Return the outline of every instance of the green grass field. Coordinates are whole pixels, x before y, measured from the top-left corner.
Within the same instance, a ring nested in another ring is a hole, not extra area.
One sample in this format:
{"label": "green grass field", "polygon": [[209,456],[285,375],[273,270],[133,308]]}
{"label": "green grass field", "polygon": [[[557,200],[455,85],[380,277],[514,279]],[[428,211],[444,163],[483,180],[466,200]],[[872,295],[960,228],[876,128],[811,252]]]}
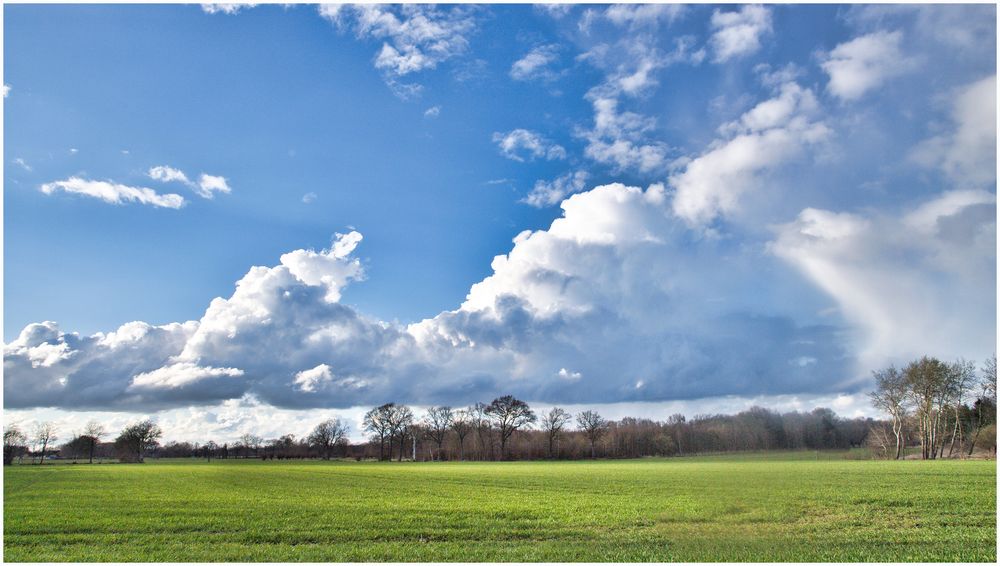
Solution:
{"label": "green grass field", "polygon": [[404,463],[212,461],[147,463],[142,465],[69,465],[15,466],[4,470],[4,558],[8,561],[831,561],[994,561],[996,557],[996,463],[992,461],[880,461],[816,460],[809,453],[779,457],[718,457],[585,462],[467,463]]}

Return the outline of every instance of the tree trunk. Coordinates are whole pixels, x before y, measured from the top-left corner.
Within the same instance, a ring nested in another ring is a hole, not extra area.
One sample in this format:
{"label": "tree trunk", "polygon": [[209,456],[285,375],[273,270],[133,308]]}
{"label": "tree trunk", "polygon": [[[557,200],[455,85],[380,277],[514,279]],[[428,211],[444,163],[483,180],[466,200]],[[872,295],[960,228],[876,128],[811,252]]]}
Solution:
{"label": "tree trunk", "polygon": [[44,464],[45,454],[47,446],[47,440],[45,440],[44,442],[43,440],[43,445],[39,462],[39,465]]}
{"label": "tree trunk", "polygon": [[591,459],[596,459],[595,443],[592,439],[591,444]]}
{"label": "tree trunk", "polygon": [[89,463],[92,464],[93,462],[93,457],[96,443],[96,439],[95,439],[91,441],[91,443],[89,455]]}
{"label": "tree trunk", "polygon": [[951,441],[949,449],[948,457],[951,458],[955,448],[956,441],[961,431],[961,421],[959,417],[959,407],[960,406],[956,405],[955,410],[955,424]]}
{"label": "tree trunk", "polygon": [[975,446],[978,439],[979,434],[983,426],[979,426],[976,428],[976,432],[970,444],[969,449],[967,455],[971,457],[974,451]]}
{"label": "tree trunk", "polygon": [[398,458],[398,462],[401,462],[403,457],[403,453],[405,449],[404,442],[405,444],[405,435],[400,434],[400,438],[399,453]]}
{"label": "tree trunk", "polygon": [[893,430],[895,436],[896,442],[896,446],[895,459],[899,461],[901,454],[901,440],[902,423],[900,419],[894,419],[894,423]]}

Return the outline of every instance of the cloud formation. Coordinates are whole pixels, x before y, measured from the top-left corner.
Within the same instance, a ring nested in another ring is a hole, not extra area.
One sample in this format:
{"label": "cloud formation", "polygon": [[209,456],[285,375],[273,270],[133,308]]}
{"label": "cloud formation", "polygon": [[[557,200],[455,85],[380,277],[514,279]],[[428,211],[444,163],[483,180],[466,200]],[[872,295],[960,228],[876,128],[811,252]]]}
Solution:
{"label": "cloud formation", "polygon": [[135,187],[119,184],[109,181],[99,181],[89,180],[74,176],[64,180],[47,183],[40,186],[41,192],[47,195],[51,195],[59,191],[86,196],[99,199],[111,204],[122,204],[126,202],[132,202],[159,207],[178,209],[184,205],[185,201],[182,196],[175,194],[161,194],[149,188],[143,187]]}
{"label": "cloud formation", "polygon": [[580,192],[584,189],[589,175],[584,169],[573,172],[569,172],[551,181],[538,180],[531,191],[525,198],[523,202],[537,208],[553,206],[559,203],[569,195]]}
{"label": "cloud formation", "polygon": [[540,134],[529,130],[518,128],[506,133],[494,132],[492,139],[498,146],[502,155],[509,159],[521,162],[534,160],[540,158],[548,160],[560,160],[566,158],[566,150],[561,146],[547,139]]}
{"label": "cloud formation", "polygon": [[779,227],[770,251],[789,262],[837,301],[844,315],[863,330],[858,342],[859,360],[864,367],[879,367],[892,361],[930,354],[944,357],[963,356],[974,360],[995,348],[996,286],[996,196],[988,191],[948,191],[895,215],[836,212],[811,208],[804,209],[796,220]]}
{"label": "cloud formation", "polygon": [[951,182],[961,186],[986,188],[996,182],[996,131],[997,107],[996,86],[997,76],[992,75],[960,88],[952,96],[950,112],[952,125],[950,131],[931,137],[918,145],[913,154],[915,161],[927,167],[938,167]]}
{"label": "cloud formation", "polygon": [[382,41],[382,46],[374,60],[374,66],[382,72],[388,85],[399,97],[408,98],[420,93],[421,85],[414,83],[402,83],[400,79],[414,73],[435,68],[440,64],[467,51],[469,44],[469,37],[477,28],[470,8],[463,6],[454,6],[447,8],[441,6],[408,4],[395,6],[372,4],[321,4],[318,8],[320,15],[334,24],[340,30],[352,30],[358,39],[373,39]]}
{"label": "cloud formation", "polygon": [[644,27],[656,27],[662,22],[669,24],[680,18],[687,7],[681,4],[615,4],[605,10],[604,17],[616,25],[633,29]]}
{"label": "cloud formation", "polygon": [[[345,407],[399,400],[416,403],[467,402],[508,391],[538,401],[581,402],[673,399],[725,394],[833,390],[844,377],[844,355],[834,327],[802,325],[792,320],[724,306],[711,298],[735,295],[737,282],[712,274],[719,269],[685,244],[684,227],[673,218],[665,189],[657,184],[645,190],[614,183],[574,195],[562,202],[563,214],[548,229],[518,234],[509,253],[493,259],[493,274],[473,286],[460,308],[405,327],[371,319],[339,302],[345,286],[365,276],[354,252],[362,237],[356,232],[338,235],[328,250],[296,250],[281,256],[278,266],[250,268],[229,298],[214,298],[200,320],[157,326],[134,321],[110,333],[86,337],[64,332],[51,322],[29,325],[5,350],[5,394],[8,407],[57,406],[77,408],[159,409],[194,404],[209,404],[248,396],[281,407]],[[823,371],[799,369],[788,361],[805,357],[823,360]]]}
{"label": "cloud formation", "polygon": [[718,9],[713,12],[710,24],[713,33],[709,41],[714,51],[714,62],[721,63],[734,59],[750,55],[759,50],[761,46],[761,38],[772,31],[771,12],[768,8],[757,5],[744,5],[737,11],[724,12]]}
{"label": "cloud formation", "polygon": [[913,69],[915,64],[914,60],[903,55],[900,45],[902,38],[902,31],[880,31],[859,37],[837,46],[825,56],[821,66],[829,76],[828,91],[835,96],[845,101],[857,100],[870,91],[880,86],[889,79]]}
{"label": "cloud formation", "polygon": [[558,74],[548,67],[559,59],[559,46],[555,44],[547,44],[534,47],[524,56],[513,64],[509,72],[510,77],[515,80],[524,81],[536,79],[551,81],[558,77]]}
{"label": "cloud formation", "polygon": [[187,186],[196,192],[200,196],[207,199],[213,199],[216,192],[226,194],[231,192],[228,182],[224,177],[205,174],[200,174],[197,182],[191,181],[184,172],[169,166],[155,166],[148,170],[147,175],[152,179],[162,182],[179,182]]}
{"label": "cloud formation", "polygon": [[757,187],[761,175],[801,155],[804,149],[824,141],[830,134],[830,130],[819,117],[819,109],[814,93],[794,83],[784,83],[776,96],[758,104],[735,121],[723,125],[718,131],[724,136],[714,141],[705,152],[690,160],[680,172],[671,175],[670,183],[677,193],[672,203],[674,212],[691,226],[700,226],[708,224],[718,217],[737,212],[742,196]]}
{"label": "cloud formation", "polygon": [[200,5],[204,12],[208,14],[215,14],[219,13],[229,15],[235,15],[241,11],[255,7],[257,3],[204,3]]}

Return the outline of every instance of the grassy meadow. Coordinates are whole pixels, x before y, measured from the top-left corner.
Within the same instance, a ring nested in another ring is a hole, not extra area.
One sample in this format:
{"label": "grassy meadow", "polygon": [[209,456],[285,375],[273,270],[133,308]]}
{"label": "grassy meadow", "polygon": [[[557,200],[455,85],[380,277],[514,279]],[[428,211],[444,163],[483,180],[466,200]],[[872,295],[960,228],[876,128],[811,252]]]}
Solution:
{"label": "grassy meadow", "polygon": [[583,462],[442,463],[363,463],[353,462],[167,461],[142,464],[12,466],[4,470],[4,557],[6,561],[974,561],[993,562],[996,558],[996,461],[877,461],[818,459],[807,453],[764,457],[740,456]]}

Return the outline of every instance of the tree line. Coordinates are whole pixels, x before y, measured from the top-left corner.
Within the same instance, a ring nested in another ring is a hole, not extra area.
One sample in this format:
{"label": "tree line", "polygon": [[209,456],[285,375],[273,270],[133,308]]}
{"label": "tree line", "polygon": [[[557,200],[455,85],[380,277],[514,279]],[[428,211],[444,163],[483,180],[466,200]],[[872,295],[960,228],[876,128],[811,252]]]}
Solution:
{"label": "tree line", "polygon": [[996,455],[996,408],[997,402],[996,381],[997,371],[995,354],[977,370],[974,363],[963,360],[948,363],[926,356],[911,362],[901,369],[893,366],[873,372],[876,388],[870,395],[873,406],[888,415],[889,421],[873,428],[868,442],[885,457],[897,459],[903,457],[906,446],[919,446],[921,459],[930,459],[972,455],[976,447],[982,445]]}
{"label": "tree line", "polygon": [[756,406],[733,415],[671,415],[663,421],[631,417],[611,421],[592,409],[574,415],[556,406],[539,415],[527,403],[509,395],[466,407],[432,406],[420,420],[406,404],[387,403],[369,410],[361,420],[366,442],[350,443],[350,427],[340,418],[326,419],[302,438],[290,433],[270,440],[248,433],[235,442],[160,442],[164,431],[149,419],[126,426],[113,441],[101,441],[109,435],[103,426],[93,421],[61,446],[53,423],[40,423],[29,433],[12,424],[4,429],[4,465],[28,458],[39,465],[53,456],[78,460],[115,459],[124,462],[142,462],[146,456],[215,459],[247,458],[272,459],[340,458],[390,460],[493,460],[630,458],[738,451],[870,448],[877,457],[901,458],[909,446],[919,447],[921,458],[968,456],[977,448],[996,454],[996,359],[994,355],[979,371],[969,362],[944,363],[926,356],[898,370],[894,366],[874,372],[876,388],[870,395],[873,405],[887,415],[888,419],[842,418],[826,407],[807,412],[778,412]]}

